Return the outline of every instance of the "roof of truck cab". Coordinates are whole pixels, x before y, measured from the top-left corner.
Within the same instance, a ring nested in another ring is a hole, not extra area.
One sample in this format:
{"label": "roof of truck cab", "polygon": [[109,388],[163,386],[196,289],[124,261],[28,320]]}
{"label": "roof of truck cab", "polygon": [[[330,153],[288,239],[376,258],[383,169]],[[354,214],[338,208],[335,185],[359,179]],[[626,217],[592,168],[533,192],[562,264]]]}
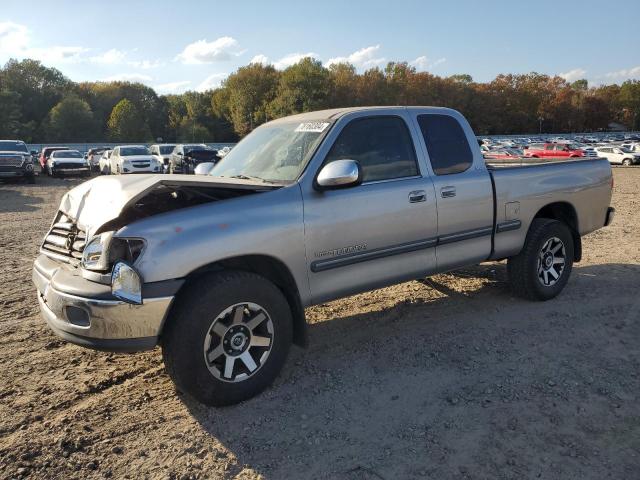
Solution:
{"label": "roof of truck cab", "polygon": [[422,106],[364,106],[362,107],[353,107],[330,109],[307,112],[280,118],[269,122],[270,124],[294,122],[315,121],[323,119],[329,119],[334,120],[346,114],[354,112],[372,110],[387,110],[392,111],[401,109],[408,110],[439,110],[445,112],[452,112],[452,109],[444,107]]}

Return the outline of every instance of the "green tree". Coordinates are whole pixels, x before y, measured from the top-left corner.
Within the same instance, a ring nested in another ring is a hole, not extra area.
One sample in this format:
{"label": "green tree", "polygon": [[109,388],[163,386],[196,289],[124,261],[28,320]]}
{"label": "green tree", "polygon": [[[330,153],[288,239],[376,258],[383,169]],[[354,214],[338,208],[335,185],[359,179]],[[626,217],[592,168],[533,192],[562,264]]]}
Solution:
{"label": "green tree", "polygon": [[279,78],[279,73],[273,66],[254,63],[240,68],[225,81],[223,87],[228,93],[228,115],[236,133],[241,136],[245,135],[268,119],[268,104],[273,101],[276,96]]}
{"label": "green tree", "polygon": [[276,97],[269,107],[269,112],[273,117],[277,117],[325,108],[328,102],[330,89],[329,74],[328,70],[322,66],[320,61],[307,57],[284,70],[281,74]]}
{"label": "green tree", "polygon": [[67,93],[74,89],[74,84],[56,69],[43,66],[39,61],[28,59],[20,61],[10,59],[5,65],[0,73],[0,82],[3,91],[9,91],[17,93],[20,99],[21,120],[22,124],[20,129],[28,140],[39,141],[45,139],[43,125],[51,108]]}
{"label": "green tree", "polygon": [[143,142],[153,140],[152,134],[141,113],[132,102],[125,98],[121,100],[114,106],[107,123],[108,127],[109,136],[113,141],[124,142]]}
{"label": "green tree", "polygon": [[21,116],[20,109],[20,95],[14,91],[6,90],[0,90],[0,138],[16,138],[20,136],[22,126],[20,120]]}
{"label": "green tree", "polygon": [[85,142],[97,139],[96,130],[92,111],[88,103],[80,98],[75,94],[70,94],[64,98],[55,106],[50,111],[45,127],[45,132],[49,141],[62,142]]}

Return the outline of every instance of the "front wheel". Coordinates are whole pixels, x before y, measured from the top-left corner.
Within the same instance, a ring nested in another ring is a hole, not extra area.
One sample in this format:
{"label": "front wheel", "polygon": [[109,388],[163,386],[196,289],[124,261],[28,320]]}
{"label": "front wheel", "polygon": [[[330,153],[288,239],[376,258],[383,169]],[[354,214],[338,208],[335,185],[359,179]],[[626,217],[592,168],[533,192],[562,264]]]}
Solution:
{"label": "front wheel", "polygon": [[523,249],[519,254],[508,259],[507,269],[509,281],[513,292],[517,295],[526,299],[544,301],[555,297],[563,290],[571,273],[574,255],[573,237],[568,227],[563,223],[556,220],[539,218],[532,221]]}
{"label": "front wheel", "polygon": [[631,166],[631,160],[629,159],[625,159],[622,161],[622,165],[625,166]]}
{"label": "front wheel", "polygon": [[292,318],[289,306],[282,292],[273,284],[264,278],[252,273],[235,271],[229,271],[201,277],[196,282],[185,285],[186,291],[178,298],[169,322],[163,333],[162,348],[165,365],[178,390],[185,392],[204,404],[218,406],[234,404],[248,399],[256,395],[273,382],[284,364],[292,341]]}

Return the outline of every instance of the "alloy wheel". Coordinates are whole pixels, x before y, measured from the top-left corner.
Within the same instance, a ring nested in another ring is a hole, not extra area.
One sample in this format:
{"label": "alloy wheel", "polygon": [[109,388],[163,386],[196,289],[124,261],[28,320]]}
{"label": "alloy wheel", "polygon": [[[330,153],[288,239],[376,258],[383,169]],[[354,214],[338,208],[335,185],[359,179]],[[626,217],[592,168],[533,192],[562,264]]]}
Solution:
{"label": "alloy wheel", "polygon": [[544,287],[552,286],[557,283],[564,271],[565,267],[566,252],[564,244],[558,237],[552,237],[545,242],[539,252],[538,258],[537,271],[538,279]]}
{"label": "alloy wheel", "polygon": [[246,302],[232,305],[219,314],[212,322],[207,332],[204,343],[204,359],[208,369],[219,380],[229,382],[239,382],[245,380],[255,374],[265,363],[273,346],[274,334],[273,322],[266,310],[255,303]]}

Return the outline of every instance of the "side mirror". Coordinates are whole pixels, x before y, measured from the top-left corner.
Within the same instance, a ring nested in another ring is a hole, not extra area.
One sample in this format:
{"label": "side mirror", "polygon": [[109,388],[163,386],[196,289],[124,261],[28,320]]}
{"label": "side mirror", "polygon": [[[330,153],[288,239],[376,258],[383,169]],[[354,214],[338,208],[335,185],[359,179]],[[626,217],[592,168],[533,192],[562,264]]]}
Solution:
{"label": "side mirror", "polygon": [[361,183],[362,179],[360,164],[356,160],[345,159],[331,162],[325,165],[320,171],[316,180],[317,186],[321,189],[332,189],[348,187],[357,185]]}
{"label": "side mirror", "polygon": [[31,155],[38,155],[38,151],[36,150],[32,150],[30,151]]}
{"label": "side mirror", "polygon": [[215,163],[211,162],[202,162],[195,167],[194,174],[199,175],[208,175],[212,169],[215,165]]}

